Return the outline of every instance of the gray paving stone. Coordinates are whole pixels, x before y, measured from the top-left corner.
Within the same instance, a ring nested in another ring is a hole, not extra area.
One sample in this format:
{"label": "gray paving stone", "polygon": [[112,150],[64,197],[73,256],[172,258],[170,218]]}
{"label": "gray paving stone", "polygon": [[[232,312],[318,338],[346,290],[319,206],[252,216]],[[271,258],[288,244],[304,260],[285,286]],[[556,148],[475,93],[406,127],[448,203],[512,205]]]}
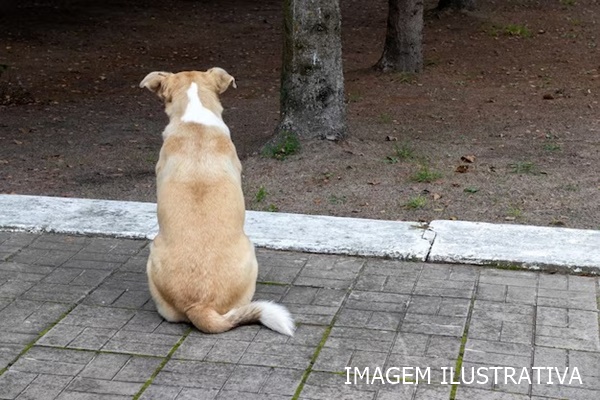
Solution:
{"label": "gray paving stone", "polygon": [[80,304],[67,315],[61,322],[61,324],[89,327],[108,329],[119,329],[125,325],[135,314],[135,311],[126,309],[110,307],[101,307],[84,305]]}
{"label": "gray paving stone", "polygon": [[94,378],[106,380],[112,380],[128,361],[132,357],[122,354],[113,354],[99,353],[86,365],[79,375],[80,377],[89,378]]}
{"label": "gray paving stone", "polygon": [[43,282],[48,283],[64,284],[80,286],[98,286],[106,277],[110,275],[110,271],[92,270],[82,270],[66,268],[56,268],[51,273],[44,277]]}
{"label": "gray paving stone", "polygon": [[420,295],[451,297],[464,298],[469,299],[472,297],[475,287],[475,283],[470,281],[454,281],[442,279],[433,279],[422,275],[418,281],[414,293]]}
{"label": "gray paving stone", "polygon": [[0,399],[14,399],[34,381],[38,374],[34,373],[22,372],[13,370],[9,370],[0,376]]}
{"label": "gray paving stone", "polygon": [[31,333],[36,334],[46,329],[60,318],[65,313],[70,309],[69,305],[63,304],[29,300],[17,299],[0,311],[0,331],[20,333],[26,334]]}
{"label": "gray paving stone", "polygon": [[568,360],[567,350],[561,349],[536,346],[534,350],[534,361],[533,366],[538,367],[548,367],[565,368],[569,365]]}
{"label": "gray paving stone", "polygon": [[62,265],[74,256],[78,251],[49,250],[26,248],[12,257],[12,261],[22,263],[56,267]]}
{"label": "gray paving stone", "polygon": [[567,322],[566,326],[562,326],[558,323],[562,322],[559,317],[564,314],[560,314],[554,309],[552,315],[558,317],[550,320],[548,316],[550,310],[541,308],[545,312],[546,318],[542,312],[542,322],[547,322],[547,324],[540,323],[536,330],[536,344],[541,346],[552,347],[567,348],[577,350],[600,351],[600,338],[598,326],[598,312],[571,309],[567,310]]}
{"label": "gray paving stone", "polygon": [[[320,352],[316,361],[313,366],[313,370],[331,372],[343,372],[345,367],[350,367],[351,365],[350,361],[355,351],[344,348],[336,348],[324,347]],[[380,354],[386,354],[385,352]]]}
{"label": "gray paving stone", "polygon": [[296,323],[322,325],[328,325],[332,322],[334,317],[338,310],[338,307],[332,307],[313,305],[305,305],[284,303],[294,318]]}
{"label": "gray paving stone", "polygon": [[225,390],[219,393],[216,398],[220,400],[227,399],[236,399],[259,400],[288,400],[289,397],[276,394],[258,394],[246,392],[241,392]]}
{"label": "gray paving stone", "polygon": [[53,399],[59,395],[67,386],[73,378],[69,376],[45,375],[38,375],[35,379],[17,398],[17,400],[22,400],[29,399],[33,400],[46,399]]}
{"label": "gray paving stone", "polygon": [[110,253],[105,253],[91,252],[84,249],[73,256],[70,260],[74,262],[79,261],[89,261],[106,262],[112,264],[121,264],[126,262],[130,259],[129,255]]}
{"label": "gray paving stone", "polygon": [[407,313],[402,323],[400,330],[404,332],[430,334],[461,337],[464,330],[464,326],[466,322],[466,318],[462,317],[457,317],[438,315],[431,315]]}
{"label": "gray paving stone", "polygon": [[40,283],[35,285],[21,296],[21,298],[29,300],[46,301],[62,303],[69,303],[73,304],[83,299],[93,288],[93,286],[76,286],[69,284]]}
{"label": "gray paving stone", "polygon": [[472,318],[475,319],[485,319],[498,320],[510,322],[533,324],[534,307],[529,305],[513,304],[505,304],[494,302],[479,300],[475,300]]}
{"label": "gray paving stone", "polygon": [[301,286],[306,286],[321,287],[335,289],[345,289],[349,288],[363,266],[364,260],[357,258],[335,256],[317,255],[310,255],[306,264],[294,281],[294,285]]}
{"label": "gray paving stone", "polygon": [[538,273],[526,271],[517,271],[496,269],[488,268],[481,271],[479,282],[487,284],[495,284],[515,286],[535,288],[537,287],[538,279]]}
{"label": "gray paving stone", "polygon": [[561,290],[540,288],[538,295],[538,305],[541,306],[556,307],[585,310],[596,311],[597,307],[595,303],[596,294],[590,291],[583,291]]}
{"label": "gray paving stone", "polygon": [[272,368],[266,367],[242,365],[238,365],[226,382],[223,388],[224,391],[258,393],[268,378]]}
{"label": "gray paving stone", "polygon": [[384,312],[390,312],[401,313],[405,311],[409,302],[410,296],[401,294],[382,292],[372,292],[353,290],[349,296],[345,307],[351,309]]}
{"label": "gray paving stone", "polygon": [[479,283],[477,289],[476,295],[476,299],[481,300],[487,300],[491,301],[504,302],[506,299],[507,291],[508,289],[506,285],[499,284],[495,284]]}
{"label": "gray paving stone", "polygon": [[528,287],[512,286],[512,285],[507,287],[507,291],[506,300],[509,303],[520,303],[532,305],[536,305],[537,294],[537,290],[534,288]]}
{"label": "gray paving stone", "polygon": [[111,395],[132,396],[137,393],[142,386],[142,383],[124,382],[115,381],[81,377],[76,377],[69,385],[67,388],[68,391],[98,394],[103,395]]}
{"label": "gray paving stone", "polygon": [[519,394],[488,390],[484,390],[479,388],[459,386],[456,397],[457,400],[479,400],[483,399],[490,400],[527,400],[530,398],[525,394]]}
{"label": "gray paving stone", "polygon": [[102,350],[123,353],[166,357],[173,346],[179,341],[180,337],[175,335],[170,335],[151,333],[147,333],[131,331],[125,331],[121,330],[113,335],[102,348]]}
{"label": "gray paving stone", "polygon": [[[577,367],[580,373],[587,376],[596,377],[600,378],[600,357],[600,353],[596,353],[586,352],[574,350],[569,350],[568,357],[568,362],[570,367]],[[596,380],[600,385],[600,379]],[[555,365],[553,364],[547,364],[550,365]]]}
{"label": "gray paving stone", "polygon": [[37,346],[34,346],[11,367],[11,370],[30,373],[75,376],[92,360],[94,353],[63,349],[46,348]]}
{"label": "gray paving stone", "polygon": [[396,334],[395,332],[356,328],[334,326],[331,330],[328,338],[324,346],[332,348],[381,352],[387,352],[392,348]]}
{"label": "gray paving stone", "polygon": [[179,394],[183,389],[179,387],[169,386],[164,386],[153,384],[147,388],[140,397],[140,400],[174,400]]}
{"label": "gray paving stone", "polygon": [[341,375],[322,372],[314,372],[309,375],[299,399],[329,399],[340,398],[352,400],[360,400],[375,399],[376,395],[377,387],[370,387],[366,385],[346,385],[346,375]]}
{"label": "gray paving stone", "polygon": [[115,254],[133,255],[139,252],[143,247],[147,246],[147,241],[127,239],[103,238],[97,237],[91,239],[85,248],[86,252],[110,253]]}
{"label": "gray paving stone", "polygon": [[199,361],[177,360],[171,359],[158,374],[154,380],[153,384],[161,385],[176,386],[183,388],[221,389],[236,368],[234,364],[212,363]]}
{"label": "gray paving stone", "polygon": [[600,395],[600,390],[592,390],[575,386],[557,385],[542,384],[538,385],[532,385],[532,395],[549,398],[553,398],[575,400],[584,400],[597,399]]}
{"label": "gray paving stone", "polygon": [[257,283],[256,288],[255,294],[253,300],[265,300],[269,301],[280,302],[283,297],[288,290],[288,286],[281,285],[265,284]]}
{"label": "gray paving stone", "polygon": [[279,368],[273,370],[261,389],[262,393],[278,394],[290,397],[294,394],[301,381],[304,374],[303,370]]}
{"label": "gray paving stone", "polygon": [[277,344],[253,342],[248,347],[239,362],[240,364],[251,365],[279,367],[297,369],[303,369],[307,368],[312,358],[315,348],[307,346],[300,346],[285,344]]}
{"label": "gray paving stone", "polygon": [[275,282],[291,284],[308,260],[308,256],[304,254],[283,252],[278,252],[262,249],[258,249],[256,253],[259,267],[258,282]]}
{"label": "gray paving stone", "polygon": [[130,400],[131,396],[114,395],[108,394],[88,393],[69,391],[64,390],[55,400]]}
{"label": "gray paving stone", "polygon": [[33,287],[37,283],[32,282],[17,280],[0,280],[0,297],[9,298],[14,298],[19,297]]}

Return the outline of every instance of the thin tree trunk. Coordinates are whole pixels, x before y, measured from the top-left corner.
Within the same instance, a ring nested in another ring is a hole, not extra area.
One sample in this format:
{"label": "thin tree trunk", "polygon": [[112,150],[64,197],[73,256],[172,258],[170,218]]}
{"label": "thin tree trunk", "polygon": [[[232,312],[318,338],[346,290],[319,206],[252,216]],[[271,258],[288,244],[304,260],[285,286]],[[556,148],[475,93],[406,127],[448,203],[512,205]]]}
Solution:
{"label": "thin tree trunk", "polygon": [[284,42],[280,100],[281,120],[276,132],[279,135],[293,133],[300,137],[307,138],[319,137],[334,140],[342,139],[347,134],[341,42],[341,15],[338,0],[284,0]]}
{"label": "thin tree trunk", "polygon": [[423,66],[422,43],[423,17],[423,0],[388,0],[389,5],[386,38],[382,56],[375,67],[384,71],[396,71],[416,73],[421,71]]}

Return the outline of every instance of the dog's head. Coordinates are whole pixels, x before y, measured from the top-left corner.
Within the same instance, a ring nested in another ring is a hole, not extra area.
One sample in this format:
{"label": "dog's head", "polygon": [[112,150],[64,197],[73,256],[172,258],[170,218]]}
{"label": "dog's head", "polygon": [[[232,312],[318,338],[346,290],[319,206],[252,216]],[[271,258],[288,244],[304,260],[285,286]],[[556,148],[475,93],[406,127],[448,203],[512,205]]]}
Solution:
{"label": "dog's head", "polygon": [[173,73],[161,71],[155,71],[148,74],[140,83],[140,87],[144,87],[157,94],[160,99],[164,101],[166,114],[171,118],[181,117],[185,111],[189,98],[188,91],[195,83],[198,89],[198,95],[204,107],[205,107],[220,117],[223,110],[218,98],[218,95],[226,91],[230,86],[237,87],[234,78],[221,68],[216,67],[205,71],[186,71],[177,73]]}

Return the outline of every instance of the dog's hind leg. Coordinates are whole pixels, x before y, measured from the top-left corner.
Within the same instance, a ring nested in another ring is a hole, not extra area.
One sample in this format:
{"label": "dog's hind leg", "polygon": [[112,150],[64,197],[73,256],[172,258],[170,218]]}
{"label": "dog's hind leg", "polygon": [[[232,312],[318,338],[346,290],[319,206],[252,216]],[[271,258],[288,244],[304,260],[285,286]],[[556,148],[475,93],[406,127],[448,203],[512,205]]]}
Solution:
{"label": "dog's hind leg", "polygon": [[169,304],[162,296],[160,292],[152,280],[151,275],[148,275],[148,280],[150,292],[155,303],[158,313],[166,320],[170,322],[187,322],[189,321],[185,315],[185,314],[178,311]]}

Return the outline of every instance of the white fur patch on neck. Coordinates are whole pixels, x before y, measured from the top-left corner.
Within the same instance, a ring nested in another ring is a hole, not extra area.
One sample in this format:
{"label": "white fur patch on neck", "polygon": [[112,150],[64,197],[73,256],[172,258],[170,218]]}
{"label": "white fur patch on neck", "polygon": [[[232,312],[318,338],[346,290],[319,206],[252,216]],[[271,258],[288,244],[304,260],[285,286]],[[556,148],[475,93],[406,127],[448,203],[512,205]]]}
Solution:
{"label": "white fur patch on neck", "polygon": [[230,135],[229,129],[222,119],[210,110],[203,106],[198,94],[198,85],[193,81],[187,91],[188,103],[185,112],[181,119],[184,122],[190,122],[210,126],[214,126],[220,128]]}

